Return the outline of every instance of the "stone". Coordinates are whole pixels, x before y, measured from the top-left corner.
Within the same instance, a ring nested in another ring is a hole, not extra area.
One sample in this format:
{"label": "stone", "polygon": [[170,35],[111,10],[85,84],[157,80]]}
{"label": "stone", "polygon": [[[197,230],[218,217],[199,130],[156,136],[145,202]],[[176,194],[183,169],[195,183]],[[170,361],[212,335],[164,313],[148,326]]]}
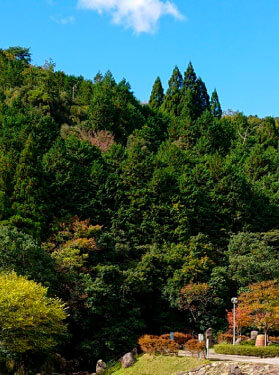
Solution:
{"label": "stone", "polygon": [[252,340],[256,340],[257,337],[259,332],[257,331],[251,331],[250,335],[251,339]]}
{"label": "stone", "polygon": [[130,353],[127,353],[123,356],[121,361],[122,365],[123,368],[127,368],[132,366],[135,362],[135,358],[132,352],[128,352]]}
{"label": "stone", "polygon": [[98,360],[96,367],[96,374],[99,374],[104,373],[106,368],[107,368],[106,363],[102,360]]}
{"label": "stone", "polygon": [[138,353],[138,351],[136,347],[132,350],[131,354],[132,353],[135,357]]}
{"label": "stone", "polygon": [[242,340],[241,341],[241,337],[240,337],[236,340],[235,344],[238,345],[240,344]]}
{"label": "stone", "polygon": [[238,365],[231,365],[230,367],[229,374],[227,375],[241,375],[243,374],[241,370]]}

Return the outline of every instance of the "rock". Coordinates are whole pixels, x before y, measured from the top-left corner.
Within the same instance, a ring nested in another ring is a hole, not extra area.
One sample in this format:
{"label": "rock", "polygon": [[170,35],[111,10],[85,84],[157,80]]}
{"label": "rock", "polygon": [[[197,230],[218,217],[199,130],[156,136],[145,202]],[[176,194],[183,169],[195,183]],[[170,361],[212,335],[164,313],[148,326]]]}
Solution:
{"label": "rock", "polygon": [[241,375],[243,374],[241,370],[238,366],[239,365],[231,365],[230,368],[228,375]]}
{"label": "rock", "polygon": [[240,337],[236,340],[235,344],[238,345],[240,344],[242,340],[241,341],[241,337]]}
{"label": "rock", "polygon": [[184,375],[188,373],[183,372],[182,370],[181,372],[177,372],[176,375]]}
{"label": "rock", "polygon": [[257,337],[259,332],[257,331],[251,331],[250,335],[251,339],[252,340],[256,340]]}
{"label": "rock", "polygon": [[104,372],[107,367],[105,362],[102,360],[98,360],[96,367],[96,374],[99,374]]}
{"label": "rock", "polygon": [[138,352],[137,348],[134,348],[131,353],[135,356],[139,353]]}
{"label": "rock", "polygon": [[127,353],[123,356],[121,361],[122,365],[123,368],[127,368],[132,366],[135,362],[135,358],[132,352],[128,352],[130,353]]}

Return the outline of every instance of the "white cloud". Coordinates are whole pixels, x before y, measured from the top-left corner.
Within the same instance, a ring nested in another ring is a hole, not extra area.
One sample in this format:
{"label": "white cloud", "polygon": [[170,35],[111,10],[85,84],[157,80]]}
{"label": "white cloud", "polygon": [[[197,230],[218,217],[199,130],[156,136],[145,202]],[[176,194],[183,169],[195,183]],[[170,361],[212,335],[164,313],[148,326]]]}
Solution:
{"label": "white cloud", "polygon": [[179,11],[175,4],[169,1],[155,0],[78,0],[78,8],[94,10],[100,13],[107,12],[111,14],[114,23],[119,25],[121,24],[128,28],[132,28],[136,33],[149,32],[155,32],[157,24],[160,18],[165,15],[170,15],[177,19],[183,19],[184,17]]}
{"label": "white cloud", "polygon": [[72,16],[60,18],[54,17],[52,15],[51,20],[59,24],[65,25],[68,24],[74,24],[75,22],[75,17]]}

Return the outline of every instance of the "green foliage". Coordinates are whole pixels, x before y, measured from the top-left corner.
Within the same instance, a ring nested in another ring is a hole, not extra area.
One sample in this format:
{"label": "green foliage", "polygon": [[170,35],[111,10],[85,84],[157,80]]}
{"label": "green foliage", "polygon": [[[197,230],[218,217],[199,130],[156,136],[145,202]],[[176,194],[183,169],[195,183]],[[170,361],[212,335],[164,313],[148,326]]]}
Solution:
{"label": "green foliage", "polygon": [[181,107],[181,115],[183,120],[192,121],[197,119],[204,111],[209,109],[210,106],[208,93],[205,85],[201,78],[197,78],[196,74],[193,67],[192,63],[190,62],[185,73],[184,78],[182,89],[182,95],[180,107]]}
{"label": "green foliage", "polygon": [[258,347],[247,345],[241,345],[223,344],[219,344],[214,346],[214,349],[217,354],[239,355],[244,356],[251,356],[264,358],[273,357],[277,357],[279,354],[279,346]]}
{"label": "green foliage", "polygon": [[49,255],[36,243],[32,237],[17,230],[16,228],[0,225],[0,272],[14,270],[17,274],[26,276],[38,282],[40,282],[47,286],[53,287],[56,280],[56,276],[54,270],[54,263]]}
{"label": "green foliage", "polygon": [[279,278],[279,262],[277,259],[277,249],[270,246],[262,239],[261,239],[259,234],[251,233],[239,233],[231,237],[226,254],[228,256],[229,266],[229,270],[232,280],[236,281],[239,286],[243,287],[250,283],[275,279]]}
{"label": "green foliage", "polygon": [[[196,74],[190,62],[183,79],[177,66],[173,71],[165,97],[160,79],[154,84],[149,105],[141,103],[135,98],[127,81],[116,82],[111,73],[98,73],[93,81],[56,71],[51,59],[41,67],[31,65],[29,49],[13,47],[0,52],[0,269],[6,272],[12,270],[48,287],[50,295],[60,297],[69,307],[69,331],[72,338],[61,347],[61,354],[72,359],[78,359],[81,367],[91,369],[98,358],[110,359],[133,347],[138,337],[147,332],[161,333],[190,328],[198,330],[210,327],[221,329],[226,324],[225,311],[231,307],[230,300],[240,287],[245,289],[249,283],[277,278],[279,240],[278,229],[279,211],[278,180],[279,174],[278,119],[248,116],[230,111],[222,114],[217,92],[213,91],[210,102],[205,84]],[[189,310],[180,310],[180,290],[187,285],[207,285],[212,298],[196,321]]]}
{"label": "green foliage", "polygon": [[172,75],[169,81],[169,85],[164,101],[162,105],[162,110],[166,113],[172,116],[178,116],[180,112],[179,106],[180,108],[181,94],[182,83],[183,81],[182,76],[177,66],[176,66],[173,71]]}
{"label": "green foliage", "polygon": [[164,100],[164,92],[161,81],[159,77],[157,77],[153,86],[151,94],[149,101],[149,105],[152,109],[157,110],[160,108]]}
{"label": "green foliage", "polygon": [[218,95],[216,89],[215,89],[212,94],[211,96],[210,103],[211,112],[214,117],[221,118],[222,114],[221,104],[220,106],[220,104]]}
{"label": "green foliage", "polygon": [[0,323],[1,351],[7,351],[13,353],[24,353],[28,351],[41,351],[50,349],[57,345],[57,338],[66,333],[66,327],[63,322],[67,316],[64,305],[60,300],[46,297],[47,289],[38,284],[12,272],[13,273],[2,273],[0,276]]}

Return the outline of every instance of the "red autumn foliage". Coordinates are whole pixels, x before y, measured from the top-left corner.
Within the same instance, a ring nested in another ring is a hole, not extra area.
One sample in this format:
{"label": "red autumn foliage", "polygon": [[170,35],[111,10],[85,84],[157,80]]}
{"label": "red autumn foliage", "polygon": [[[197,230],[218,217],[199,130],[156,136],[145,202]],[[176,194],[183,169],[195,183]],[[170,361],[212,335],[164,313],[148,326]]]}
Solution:
{"label": "red autumn foliage", "polygon": [[[236,330],[237,336],[241,335],[241,329],[245,327],[249,327],[251,323],[251,314],[250,316],[251,311],[248,307],[240,306],[236,307],[235,316]],[[229,327],[232,331],[233,327],[233,311],[227,311],[227,320],[229,324]]]}

